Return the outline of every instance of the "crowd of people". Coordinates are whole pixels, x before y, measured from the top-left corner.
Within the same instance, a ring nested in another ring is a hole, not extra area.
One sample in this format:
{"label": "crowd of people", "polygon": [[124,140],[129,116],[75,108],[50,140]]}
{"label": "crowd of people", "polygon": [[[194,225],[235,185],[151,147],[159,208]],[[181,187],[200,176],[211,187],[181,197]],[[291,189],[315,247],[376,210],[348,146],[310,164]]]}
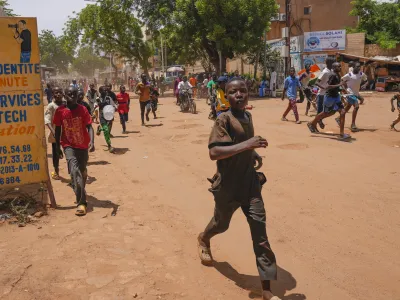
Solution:
{"label": "crowd of people", "polygon": [[[208,179],[211,184],[210,191],[214,195],[215,205],[214,214],[209,223],[197,237],[199,257],[203,265],[211,265],[213,261],[210,241],[216,235],[228,230],[232,216],[237,209],[241,208],[249,223],[257,266],[263,289],[263,300],[280,300],[271,292],[271,281],[277,279],[277,270],[276,259],[269,242],[266,229],[266,215],[261,190],[267,178],[259,170],[262,165],[262,158],[257,154],[256,149],[268,147],[268,141],[260,136],[255,136],[252,116],[249,110],[253,107],[248,105],[250,90],[248,80],[236,74],[213,74],[208,78],[198,78],[192,74],[188,77],[180,75],[176,78],[173,91],[178,105],[182,99],[182,91],[190,89],[194,98],[205,87],[210,106],[210,119],[215,120],[208,144],[210,158],[217,162],[217,170],[214,176]],[[112,84],[107,82],[97,89],[95,83],[90,83],[86,92],[74,79],[67,87],[54,83],[50,87],[52,91],[52,100],[47,106],[45,113],[45,123],[49,130],[48,141],[51,145],[54,171],[50,174],[54,180],[60,179],[59,170],[59,160],[65,156],[77,205],[75,215],[85,216],[87,207],[85,186],[88,174],[87,167],[90,152],[95,150],[93,123],[98,123],[96,135],[103,133],[109,152],[114,153],[111,141],[114,117],[114,112],[118,112],[123,133],[127,133],[126,123],[129,122],[129,113],[131,98],[124,85],[120,85],[118,94],[112,92]],[[297,125],[301,123],[296,105],[307,100],[306,115],[313,104],[318,113],[307,125],[312,134],[318,132],[317,125],[324,128],[323,120],[338,112],[340,116],[336,120],[340,127],[340,139],[347,139],[351,137],[344,133],[345,114],[353,107],[351,130],[357,131],[356,120],[359,104],[364,101],[359,92],[364,79],[360,63],[355,63],[353,68],[344,76],[340,76],[341,66],[330,56],[326,61],[326,67],[319,76],[316,85],[319,90],[314,103],[312,94],[310,66],[306,66],[306,72],[298,77],[294,68],[290,69],[289,76],[285,79],[282,99],[288,98],[288,105],[282,116],[282,121],[287,121],[287,115],[292,109]],[[140,80],[129,78],[130,89],[138,95],[142,126],[149,121],[150,112],[157,119],[158,89],[163,82],[142,73]],[[398,118],[391,124],[391,129],[400,122],[400,93],[391,98],[391,108],[394,112],[396,108],[393,102],[397,101]],[[270,87],[276,91],[276,82]],[[345,94],[344,100],[340,97],[341,92]],[[300,98],[297,97],[300,90]]]}

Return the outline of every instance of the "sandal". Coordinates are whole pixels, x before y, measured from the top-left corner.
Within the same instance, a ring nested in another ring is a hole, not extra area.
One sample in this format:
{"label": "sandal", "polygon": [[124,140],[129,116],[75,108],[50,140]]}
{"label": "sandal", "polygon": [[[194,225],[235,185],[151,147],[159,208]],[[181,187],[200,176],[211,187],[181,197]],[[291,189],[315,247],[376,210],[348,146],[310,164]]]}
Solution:
{"label": "sandal", "polygon": [[51,178],[54,180],[60,180],[60,176],[56,173],[55,172],[51,172]]}
{"label": "sandal", "polygon": [[311,133],[317,133],[318,131],[314,125],[309,122],[308,121],[307,126]]}
{"label": "sandal", "polygon": [[283,117],[282,116],[281,121],[287,121],[289,120],[285,117]]}
{"label": "sandal", "polygon": [[210,266],[213,264],[213,259],[210,248],[202,245],[198,242],[198,251],[201,262],[203,265]]}
{"label": "sandal", "polygon": [[344,134],[339,136],[341,137],[338,139],[343,140],[350,139],[351,137],[352,136],[348,134]]}
{"label": "sandal", "polygon": [[77,208],[75,215],[79,216],[83,216],[86,215],[86,206],[84,205],[79,205]]}
{"label": "sandal", "polygon": [[359,130],[357,126],[356,125],[352,125],[351,127],[351,131],[354,132],[358,132]]}
{"label": "sandal", "polygon": [[322,120],[318,122],[319,125],[321,129],[324,129],[325,127],[325,125],[322,121]]}

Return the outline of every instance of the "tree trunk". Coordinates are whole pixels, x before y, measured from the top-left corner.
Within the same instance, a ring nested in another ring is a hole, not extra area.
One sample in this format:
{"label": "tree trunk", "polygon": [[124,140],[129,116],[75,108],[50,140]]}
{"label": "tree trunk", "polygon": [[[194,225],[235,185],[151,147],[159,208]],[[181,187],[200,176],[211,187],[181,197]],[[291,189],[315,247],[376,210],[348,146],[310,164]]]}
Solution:
{"label": "tree trunk", "polygon": [[258,78],[257,77],[258,64],[260,56],[260,52],[258,51],[256,56],[256,60],[254,66],[254,78]]}

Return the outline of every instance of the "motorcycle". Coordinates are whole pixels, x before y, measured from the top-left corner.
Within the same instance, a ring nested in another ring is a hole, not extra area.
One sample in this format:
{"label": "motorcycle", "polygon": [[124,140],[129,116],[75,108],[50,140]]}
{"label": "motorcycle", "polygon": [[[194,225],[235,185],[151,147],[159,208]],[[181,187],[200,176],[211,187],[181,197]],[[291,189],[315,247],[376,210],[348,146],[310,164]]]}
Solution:
{"label": "motorcycle", "polygon": [[181,112],[185,112],[189,111],[193,114],[196,114],[196,105],[193,98],[193,93],[192,89],[184,89],[179,93],[181,93],[180,102],[180,106]]}

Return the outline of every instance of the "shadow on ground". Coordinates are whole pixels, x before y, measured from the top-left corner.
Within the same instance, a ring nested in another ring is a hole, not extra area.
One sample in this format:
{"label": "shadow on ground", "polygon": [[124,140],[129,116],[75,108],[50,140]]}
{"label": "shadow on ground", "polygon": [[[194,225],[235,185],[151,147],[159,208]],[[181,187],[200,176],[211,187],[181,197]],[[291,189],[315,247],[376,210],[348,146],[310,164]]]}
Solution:
{"label": "shadow on ground", "polygon": [[[261,298],[261,285],[259,276],[241,274],[235,269],[227,262],[220,262],[214,261],[214,268],[220,273],[227,278],[235,282],[237,286],[245,290],[249,291],[249,298],[253,299],[257,298]],[[297,285],[297,281],[292,275],[292,274],[282,268],[278,267],[278,280],[273,282],[272,283],[272,292],[283,300],[304,300],[308,298],[303,294],[295,293],[286,295],[287,292],[294,289]]]}

